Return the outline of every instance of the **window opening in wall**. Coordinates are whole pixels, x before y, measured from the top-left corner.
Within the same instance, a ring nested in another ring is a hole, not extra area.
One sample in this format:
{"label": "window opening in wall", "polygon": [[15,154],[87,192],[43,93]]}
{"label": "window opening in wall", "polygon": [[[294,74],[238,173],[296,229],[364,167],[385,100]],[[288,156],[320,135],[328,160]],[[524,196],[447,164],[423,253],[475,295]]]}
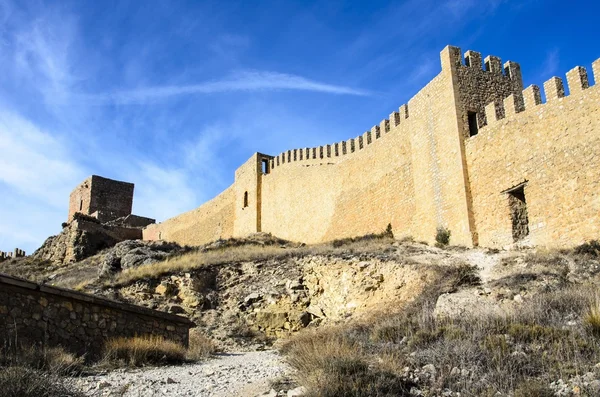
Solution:
{"label": "window opening in wall", "polygon": [[248,205],[248,193],[247,190],[244,194],[244,198],[243,207],[244,208],[248,207],[249,203]]}
{"label": "window opening in wall", "polygon": [[475,112],[468,112],[469,135],[470,137],[474,136],[478,134],[478,130],[477,113]]}
{"label": "window opening in wall", "polygon": [[526,237],[529,233],[528,215],[526,202],[524,188],[524,184],[518,187],[508,191],[509,206],[511,214],[513,242],[519,241]]}
{"label": "window opening in wall", "polygon": [[80,200],[80,209],[78,210],[82,211],[83,205],[83,200]]}
{"label": "window opening in wall", "polygon": [[269,161],[266,159],[262,159],[261,163],[262,171],[263,174],[268,174],[269,172]]}

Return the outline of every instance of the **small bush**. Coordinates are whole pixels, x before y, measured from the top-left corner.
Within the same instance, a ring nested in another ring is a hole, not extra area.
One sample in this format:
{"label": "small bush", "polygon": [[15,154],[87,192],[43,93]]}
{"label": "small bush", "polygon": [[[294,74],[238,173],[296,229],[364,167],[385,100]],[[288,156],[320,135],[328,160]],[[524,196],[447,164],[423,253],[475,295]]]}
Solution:
{"label": "small bush", "polygon": [[590,334],[600,338],[600,301],[597,297],[595,301],[591,304],[588,312],[584,315],[583,322],[587,329]]}
{"label": "small bush", "polygon": [[410,390],[415,384],[415,383],[392,372],[386,371],[376,367],[370,367],[365,361],[340,358],[336,358],[327,363],[324,369],[322,382],[317,386],[309,390],[308,396],[330,397],[347,396],[357,397],[386,396],[392,397],[405,396],[410,396]]}
{"label": "small bush", "polygon": [[464,263],[450,268],[449,267],[448,274],[448,280],[452,290],[454,290],[462,286],[476,286],[481,284],[481,279],[478,273],[479,270],[477,266]]}
{"label": "small bush", "polygon": [[514,397],[551,397],[555,396],[554,391],[547,385],[539,381],[533,381],[529,382],[525,382],[518,386],[515,390]]}
{"label": "small bush", "polygon": [[359,343],[341,330],[332,328],[315,331],[306,331],[293,338],[281,348],[287,355],[288,361],[298,372],[302,383],[307,386],[308,390],[307,396],[322,396],[326,397],[347,396],[365,397],[370,396],[408,396],[409,389],[415,384],[404,379],[397,373],[385,368],[374,365],[370,365]]}
{"label": "small bush", "polygon": [[11,366],[0,368],[0,394],[4,397],[77,397],[84,395],[72,390],[58,375],[20,366]]}
{"label": "small bush", "polygon": [[449,244],[451,235],[451,231],[448,229],[444,227],[438,227],[437,230],[435,238],[437,244],[441,246],[446,246]]}
{"label": "small bush", "polygon": [[143,336],[145,337],[122,338],[115,338],[107,341],[104,347],[104,357],[103,361],[107,364],[119,366],[131,366],[135,367],[147,365],[154,365],[177,364],[185,362],[186,356],[186,349],[181,345],[158,336]]}
{"label": "small bush", "polygon": [[230,324],[228,331],[227,336],[234,338],[253,338],[258,336],[258,332],[250,327],[246,321],[241,318],[237,318],[236,321]]}
{"label": "small bush", "polygon": [[61,347],[53,347],[47,348],[39,346],[31,346],[27,348],[12,346],[8,346],[4,349],[0,349],[0,366],[15,366],[47,371],[63,375],[80,373],[84,365],[84,357],[79,357],[65,350]]}
{"label": "small bush", "polygon": [[574,248],[573,253],[580,255],[585,255],[590,256],[596,258],[600,256],[600,240],[593,240],[583,244]]}
{"label": "small bush", "polygon": [[388,224],[384,233],[383,233],[385,237],[394,238],[394,236],[391,223],[388,223]]}
{"label": "small bush", "polygon": [[331,243],[334,248],[337,248],[346,245],[358,242],[364,241],[386,239],[386,238],[393,239],[394,236],[391,224],[388,224],[386,228],[383,232],[375,234],[376,233],[366,234],[366,235],[333,240]]}
{"label": "small bush", "polygon": [[196,361],[200,360],[209,356],[215,352],[216,348],[213,342],[208,338],[195,329],[190,331],[189,340],[189,346],[185,357],[189,360]]}

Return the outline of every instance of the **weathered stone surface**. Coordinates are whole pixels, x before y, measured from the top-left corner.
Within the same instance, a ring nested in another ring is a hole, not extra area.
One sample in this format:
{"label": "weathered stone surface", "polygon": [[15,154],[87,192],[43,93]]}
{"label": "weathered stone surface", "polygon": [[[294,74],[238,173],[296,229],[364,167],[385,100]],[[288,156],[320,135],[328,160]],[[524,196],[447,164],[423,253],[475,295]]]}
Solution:
{"label": "weathered stone surface", "polygon": [[80,261],[102,250],[113,246],[125,238],[110,228],[106,227],[91,219],[82,219],[74,219],[71,223],[64,227],[61,233],[56,236],[49,237],[39,249],[34,252],[33,257],[40,260],[50,261],[56,264],[66,264]]}
{"label": "weathered stone surface", "polygon": [[[276,156],[256,153],[236,170],[234,184],[215,198],[196,209],[144,229],[144,240],[164,239],[182,244],[200,245],[216,239],[243,236],[261,230],[288,240],[311,243],[381,232],[390,224],[397,237],[409,235],[420,241],[433,242],[438,226],[452,231],[452,245],[503,247],[513,245],[515,239],[531,245],[565,247],[598,237],[600,189],[600,158],[597,154],[600,148],[599,84],[590,87],[585,69],[578,67],[569,73],[569,96],[561,80],[555,77],[545,84],[547,103],[542,104],[538,88],[524,90],[520,66],[510,61],[503,65],[498,57],[488,56],[483,66],[481,54],[468,50],[464,56],[459,48],[448,46],[440,53],[441,71],[409,101],[367,133],[345,141],[317,147],[290,149]],[[526,198],[512,222],[508,191],[522,184]],[[600,81],[600,61],[593,64],[596,81]]]}
{"label": "weathered stone surface", "polygon": [[284,329],[285,325],[288,321],[288,317],[286,312],[279,312],[261,311],[256,314],[255,323],[260,329],[271,330],[277,330]]}
{"label": "weathered stone surface", "polygon": [[133,199],[134,184],[130,183],[113,180],[94,175],[84,181],[72,191],[70,195],[68,221],[70,223],[76,213],[82,213],[86,215],[98,214],[95,216],[103,222],[126,216],[131,214]]}
{"label": "weathered stone surface", "polygon": [[484,295],[477,294],[472,290],[466,290],[455,293],[448,293],[440,295],[437,301],[433,314],[437,317],[444,317],[455,318],[462,317],[466,315],[471,316],[476,316],[499,315],[506,314],[505,310],[494,300]]}

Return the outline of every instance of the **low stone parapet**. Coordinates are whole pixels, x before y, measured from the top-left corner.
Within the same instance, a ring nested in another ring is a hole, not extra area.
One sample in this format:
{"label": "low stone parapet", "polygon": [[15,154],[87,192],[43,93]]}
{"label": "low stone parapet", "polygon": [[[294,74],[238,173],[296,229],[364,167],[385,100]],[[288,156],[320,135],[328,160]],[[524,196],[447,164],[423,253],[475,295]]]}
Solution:
{"label": "low stone parapet", "polygon": [[106,339],[117,337],[128,337],[150,335],[158,335],[186,346],[189,340],[189,328],[194,327],[194,323],[187,318],[134,305],[114,301],[66,289],[39,284],[0,273],[0,346],[30,345],[59,346],[78,354],[86,354],[93,356],[99,353]]}

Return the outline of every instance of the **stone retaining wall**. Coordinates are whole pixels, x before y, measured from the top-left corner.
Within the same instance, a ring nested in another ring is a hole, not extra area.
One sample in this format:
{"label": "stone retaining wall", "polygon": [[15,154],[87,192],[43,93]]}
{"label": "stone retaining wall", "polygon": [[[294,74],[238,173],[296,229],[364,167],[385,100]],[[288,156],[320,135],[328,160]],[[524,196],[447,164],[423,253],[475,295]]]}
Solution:
{"label": "stone retaining wall", "polygon": [[41,285],[2,274],[0,274],[0,347],[18,345],[29,346],[35,344],[47,346],[61,346],[70,351],[80,354],[86,353],[92,356],[99,353],[105,340],[115,337],[127,337],[147,335],[159,335],[187,346],[189,329],[195,325],[186,318],[133,305],[118,302],[61,288]]}

